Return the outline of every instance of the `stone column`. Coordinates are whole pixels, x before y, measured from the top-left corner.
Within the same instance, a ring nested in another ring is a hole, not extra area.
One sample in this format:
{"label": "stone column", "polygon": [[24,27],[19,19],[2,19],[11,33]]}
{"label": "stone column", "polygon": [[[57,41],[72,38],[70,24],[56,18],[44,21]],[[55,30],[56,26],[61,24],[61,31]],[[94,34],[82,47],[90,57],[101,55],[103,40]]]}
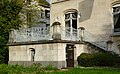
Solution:
{"label": "stone column", "polygon": [[80,27],[78,28],[79,32],[80,41],[84,41],[84,32],[85,28],[84,27]]}
{"label": "stone column", "polygon": [[106,42],[107,44],[107,51],[112,51],[112,47],[113,41],[110,40]]}
{"label": "stone column", "polygon": [[60,25],[62,25],[58,22],[54,22],[52,26],[53,28],[53,35],[52,36],[53,40],[61,40],[61,30]]}
{"label": "stone column", "polygon": [[14,38],[16,37],[13,37],[14,31],[15,30],[11,30],[9,33],[9,42],[14,42]]}

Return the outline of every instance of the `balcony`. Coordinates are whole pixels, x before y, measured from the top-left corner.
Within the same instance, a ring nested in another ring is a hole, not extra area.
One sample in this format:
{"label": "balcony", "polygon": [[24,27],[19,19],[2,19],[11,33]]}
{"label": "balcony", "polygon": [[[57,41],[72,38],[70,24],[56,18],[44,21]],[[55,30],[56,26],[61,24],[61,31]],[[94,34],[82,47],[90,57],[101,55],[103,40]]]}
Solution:
{"label": "balcony", "polygon": [[[44,40],[53,40],[52,36],[53,36],[54,33],[52,32],[50,28],[53,28],[51,27],[31,27],[33,28],[28,28],[17,30],[13,30],[10,35],[9,40],[10,43],[23,42],[37,41]],[[59,30],[61,34],[61,40],[68,40],[75,41],[79,41],[80,37],[77,36],[79,36],[78,33],[77,29],[72,28],[72,29],[68,27],[69,28],[60,28],[60,30]],[[56,35],[56,30],[55,33]]]}
{"label": "balcony", "polygon": [[10,35],[9,40],[9,42],[24,42],[35,41],[44,40],[48,40],[52,39],[51,35],[50,34],[50,27],[31,27],[33,28],[28,28],[17,30],[13,30]]}

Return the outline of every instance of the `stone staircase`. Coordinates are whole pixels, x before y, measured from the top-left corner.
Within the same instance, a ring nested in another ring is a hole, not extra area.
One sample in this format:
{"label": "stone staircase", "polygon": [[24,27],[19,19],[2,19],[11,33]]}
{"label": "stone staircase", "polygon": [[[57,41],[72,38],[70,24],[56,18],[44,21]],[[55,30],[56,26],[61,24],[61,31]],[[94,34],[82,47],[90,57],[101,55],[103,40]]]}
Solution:
{"label": "stone staircase", "polygon": [[102,52],[106,52],[105,48],[98,45],[94,43],[89,42],[85,42],[87,46],[87,50],[88,49],[90,53]]}
{"label": "stone staircase", "polygon": [[106,42],[108,41],[103,41],[105,40],[101,37],[95,36],[90,33],[86,31],[85,32],[84,37],[84,41],[88,43],[96,48],[103,49],[101,50],[107,51],[107,45]]}
{"label": "stone staircase", "polygon": [[107,46],[105,41],[100,41],[102,42],[90,42],[91,44],[103,50],[107,51]]}

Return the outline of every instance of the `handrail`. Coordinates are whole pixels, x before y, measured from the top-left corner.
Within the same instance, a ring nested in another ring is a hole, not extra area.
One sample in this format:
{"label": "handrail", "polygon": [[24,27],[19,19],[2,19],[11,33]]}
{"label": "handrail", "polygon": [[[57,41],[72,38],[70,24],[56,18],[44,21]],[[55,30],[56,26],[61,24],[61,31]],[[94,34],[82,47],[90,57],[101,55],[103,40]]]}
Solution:
{"label": "handrail", "polygon": [[52,36],[51,38],[49,31],[50,33],[50,28],[48,27],[33,27],[31,28],[26,28],[18,30],[14,30],[11,34],[12,34],[12,37],[13,41],[11,42],[23,42],[32,41],[45,40],[52,39]]}
{"label": "handrail", "polygon": [[[70,27],[64,27],[66,28],[62,27],[61,26],[62,39],[63,40],[68,40],[75,41],[79,41],[78,34],[78,30],[74,28],[71,29]],[[72,33],[71,31],[72,29]]]}
{"label": "handrail", "polygon": [[[33,27],[31,28],[26,28],[18,30],[13,30],[15,31],[11,32],[11,37],[9,41],[12,42],[27,42],[32,41],[47,40],[52,40],[52,35],[53,35],[50,30],[50,27]],[[82,38],[80,34],[82,33],[79,33],[83,31],[73,28],[67,27],[63,27],[59,26],[61,27],[61,32],[60,30],[61,34],[61,39],[64,40],[77,41],[81,41],[82,39],[80,38]],[[91,42],[90,43],[99,47],[105,50],[106,48],[106,41],[103,41],[102,37],[99,37],[92,34],[87,31],[84,31],[83,40],[83,41],[87,42]]]}
{"label": "handrail", "polygon": [[84,32],[85,34],[83,35],[85,35],[84,39],[85,38],[84,40],[87,42],[89,42],[94,45],[95,45],[104,50],[107,50],[107,47],[105,39],[104,41],[102,37],[99,37],[92,34],[86,31]]}

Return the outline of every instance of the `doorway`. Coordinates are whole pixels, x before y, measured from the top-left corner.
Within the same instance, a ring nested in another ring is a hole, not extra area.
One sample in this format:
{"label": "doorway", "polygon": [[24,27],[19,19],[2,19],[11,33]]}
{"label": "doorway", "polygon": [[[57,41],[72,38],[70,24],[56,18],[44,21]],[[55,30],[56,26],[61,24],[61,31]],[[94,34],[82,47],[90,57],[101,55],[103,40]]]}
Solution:
{"label": "doorway", "polygon": [[67,67],[74,67],[74,45],[71,45],[67,44],[66,49],[66,61]]}

